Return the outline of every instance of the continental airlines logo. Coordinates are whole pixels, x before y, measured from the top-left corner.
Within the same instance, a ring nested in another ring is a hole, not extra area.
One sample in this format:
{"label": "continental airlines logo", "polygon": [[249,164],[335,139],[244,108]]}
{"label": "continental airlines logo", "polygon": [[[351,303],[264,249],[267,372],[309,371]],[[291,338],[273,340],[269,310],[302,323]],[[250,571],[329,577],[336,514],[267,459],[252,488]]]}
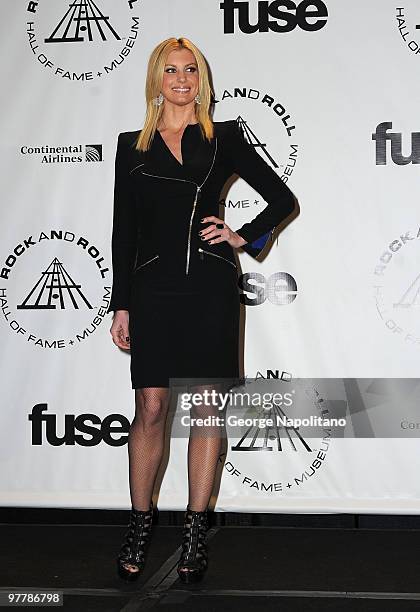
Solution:
{"label": "continental airlines logo", "polygon": [[71,2],[62,0],[32,0],[27,3],[26,34],[30,49],[37,64],[51,74],[64,80],[84,83],[102,78],[116,71],[129,58],[140,32],[140,18],[138,14],[139,0],[75,0]]}
{"label": "continental airlines logo", "polygon": [[20,149],[21,156],[29,157],[34,157],[38,159],[40,163],[49,165],[54,164],[74,164],[96,162],[103,162],[103,148],[102,144],[72,144],[74,145],[52,146],[48,145],[34,146],[22,145]]}

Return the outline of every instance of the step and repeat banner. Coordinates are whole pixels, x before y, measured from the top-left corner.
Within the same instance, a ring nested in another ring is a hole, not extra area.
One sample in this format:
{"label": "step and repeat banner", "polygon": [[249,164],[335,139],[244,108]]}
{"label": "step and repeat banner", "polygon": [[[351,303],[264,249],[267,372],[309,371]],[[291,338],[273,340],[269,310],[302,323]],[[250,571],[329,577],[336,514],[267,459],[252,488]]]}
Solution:
{"label": "step and repeat banner", "polygon": [[[327,428],[316,438],[282,424],[260,440],[249,426],[225,441],[214,499],[218,511],[420,513],[419,417],[400,399],[416,392],[420,361],[420,225],[419,206],[420,120],[418,115],[420,51],[420,4],[415,0],[346,0],[18,0],[1,1],[1,118],[0,329],[1,335],[0,488],[2,505],[90,508],[129,508],[127,435],[135,410],[129,372],[129,355],[114,347],[109,331],[113,316],[107,312],[112,284],[111,243],[115,151],[119,132],[141,129],[144,117],[144,85],[148,58],[155,45],[171,36],[187,36],[202,50],[210,65],[216,96],[214,120],[239,119],[251,144],[292,189],[300,203],[300,215],[276,237],[267,256],[259,262],[241,251],[238,283],[244,326],[244,373],[248,378],[279,379],[286,389],[295,378],[305,379],[315,415],[326,414],[332,405],[347,422],[345,435],[332,435]],[[185,509],[187,493],[187,436],[172,436],[160,478],[159,508]],[[220,206],[230,227],[235,230],[262,210],[266,202],[241,178],[221,197]],[[321,379],[335,380],[333,397],[324,394]],[[379,426],[383,407],[389,421],[385,435]],[[386,390],[386,379],[394,379],[392,391]]]}

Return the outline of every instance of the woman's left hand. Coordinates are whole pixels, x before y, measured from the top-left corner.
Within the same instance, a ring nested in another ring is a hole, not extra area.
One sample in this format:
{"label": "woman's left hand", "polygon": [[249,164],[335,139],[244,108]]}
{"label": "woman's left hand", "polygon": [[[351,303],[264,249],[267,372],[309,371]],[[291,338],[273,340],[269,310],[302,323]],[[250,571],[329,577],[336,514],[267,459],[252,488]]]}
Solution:
{"label": "woman's left hand", "polygon": [[[245,244],[247,241],[234,231],[230,229],[224,221],[214,216],[203,217],[201,221],[203,223],[207,223],[211,222],[211,225],[210,225],[199,232],[199,236],[204,239],[202,243],[215,244],[221,242],[226,241],[234,248],[238,248]],[[223,224],[223,229],[216,228],[216,224]]]}

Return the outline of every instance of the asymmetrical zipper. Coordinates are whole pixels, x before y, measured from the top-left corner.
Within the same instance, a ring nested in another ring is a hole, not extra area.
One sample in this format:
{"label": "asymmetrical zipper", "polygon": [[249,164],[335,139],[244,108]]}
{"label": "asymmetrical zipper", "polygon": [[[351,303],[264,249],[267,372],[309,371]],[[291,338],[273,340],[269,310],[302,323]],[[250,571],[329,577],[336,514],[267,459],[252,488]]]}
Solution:
{"label": "asymmetrical zipper", "polygon": [[205,250],[200,247],[199,246],[198,251],[200,252],[202,260],[203,258],[203,253],[205,253],[213,256],[222,259],[230,264],[236,268],[236,264],[228,259],[218,254]]}
{"label": "asymmetrical zipper", "polygon": [[138,165],[131,170],[130,171],[129,173],[131,174],[132,172],[140,167],[145,165],[146,164],[142,163]]}
{"label": "asymmetrical zipper", "polygon": [[136,267],[135,270],[136,271],[140,268],[144,266],[153,261],[159,257],[159,255],[157,255],[153,257],[145,262],[144,262]]}
{"label": "asymmetrical zipper", "polygon": [[198,198],[198,196],[201,190],[201,186],[197,186],[192,211],[190,218],[188,237],[187,251],[186,260],[186,274],[188,274],[189,266],[190,251],[191,233],[193,218]]}
{"label": "asymmetrical zipper", "polygon": [[[194,198],[192,211],[190,217],[188,236],[187,246],[186,263],[186,275],[188,275],[189,271],[190,248],[191,240],[191,232],[193,221],[193,219],[199,194],[204,184],[208,178],[213,168],[216,156],[217,150],[217,136],[215,139],[215,148],[211,165],[209,170],[202,183],[199,185],[195,182],[190,180],[164,176],[152,174],[139,170],[143,175],[167,180],[172,180],[184,182],[189,183],[195,185],[196,189],[195,197]],[[131,171],[135,170],[138,166]]]}

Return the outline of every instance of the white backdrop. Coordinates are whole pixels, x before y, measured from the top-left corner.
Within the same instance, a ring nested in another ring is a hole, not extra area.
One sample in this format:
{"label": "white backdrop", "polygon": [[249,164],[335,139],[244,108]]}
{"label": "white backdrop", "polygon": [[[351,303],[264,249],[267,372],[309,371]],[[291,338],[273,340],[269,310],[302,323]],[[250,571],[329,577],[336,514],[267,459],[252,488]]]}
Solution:
{"label": "white backdrop", "polygon": [[[199,46],[211,65],[217,100],[215,120],[242,118],[270,156],[270,161],[300,201],[301,215],[282,232],[263,263],[241,252],[244,301],[255,299],[251,283],[262,285],[265,302],[243,305],[246,311],[245,372],[249,377],[284,371],[298,377],[417,377],[419,372],[420,326],[418,315],[418,165],[420,158],[418,106],[420,53],[420,9],[415,0],[404,0],[404,9],[391,0],[303,2],[283,21],[276,2],[227,2],[196,0],[96,0],[100,16],[88,1],[79,2],[81,14],[67,0],[1,1],[1,172],[2,192],[0,258],[2,408],[0,414],[0,486],[2,505],[129,508],[127,428],[134,414],[134,396],[129,377],[129,358],[113,345],[109,333],[112,316],[105,313],[112,280],[110,260],[114,158],[118,133],[142,127],[145,72],[150,52],[159,41],[170,36],[187,36]],[[317,451],[294,450],[258,454],[228,449],[215,510],[291,512],[420,512],[419,456],[417,438],[405,439],[396,419],[395,439],[331,440],[321,466],[308,476]],[[184,509],[187,500],[186,439],[174,439],[158,502],[161,509]],[[265,202],[245,182],[236,182],[226,200],[226,221],[234,230],[257,214]],[[282,272],[293,298],[279,304],[268,298],[272,274]],[[70,287],[64,307],[42,287],[52,270],[61,286]],[[97,16],[89,29],[76,31],[77,15]],[[387,123],[387,140],[371,138],[382,123]],[[255,25],[260,4],[259,30],[247,34],[245,21]],[[272,30],[267,29],[263,8],[270,5]],[[299,485],[294,478],[307,470],[308,478]],[[274,481],[280,490],[261,490]],[[320,13],[305,19],[305,10]],[[234,32],[226,32],[231,16]],[[318,30],[307,27],[320,20]],[[44,422],[35,420],[44,411]]]}

